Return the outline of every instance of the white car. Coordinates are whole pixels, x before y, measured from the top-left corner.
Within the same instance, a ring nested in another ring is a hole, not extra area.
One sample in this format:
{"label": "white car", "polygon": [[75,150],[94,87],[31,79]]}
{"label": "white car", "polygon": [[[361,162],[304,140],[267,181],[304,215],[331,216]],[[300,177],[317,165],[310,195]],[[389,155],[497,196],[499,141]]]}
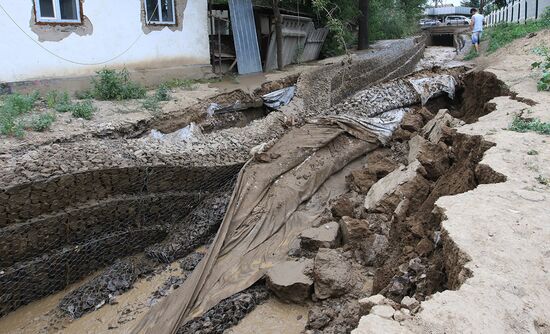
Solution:
{"label": "white car", "polygon": [[447,25],[469,25],[470,23],[470,19],[465,16],[447,16],[444,21],[444,24]]}

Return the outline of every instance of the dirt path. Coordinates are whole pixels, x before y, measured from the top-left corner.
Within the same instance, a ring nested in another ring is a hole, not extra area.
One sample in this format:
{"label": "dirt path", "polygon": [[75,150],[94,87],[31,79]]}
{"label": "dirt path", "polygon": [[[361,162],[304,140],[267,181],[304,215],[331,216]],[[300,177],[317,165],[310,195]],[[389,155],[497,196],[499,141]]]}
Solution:
{"label": "dirt path", "polygon": [[441,225],[469,261],[466,265],[473,275],[456,291],[447,291],[436,294],[421,304],[422,310],[413,318],[399,322],[383,318],[372,314],[362,318],[359,327],[352,333],[550,333],[550,276],[548,271],[550,267],[550,221],[550,188],[536,180],[540,176],[550,178],[550,137],[531,133],[518,133],[507,130],[514,116],[523,113],[549,123],[550,93],[537,91],[535,78],[530,70],[530,64],[538,58],[531,52],[534,47],[550,44],[550,31],[545,31],[530,39],[521,39],[488,57],[481,57],[477,61],[481,68],[494,73],[522,98],[526,98],[538,103],[533,106],[503,97],[493,99],[497,109],[474,124],[465,125],[457,130],[462,133],[480,135],[497,145],[486,152],[482,163],[507,176],[506,183],[482,185],[472,191],[456,196],[441,198],[436,204],[444,210],[447,219]]}

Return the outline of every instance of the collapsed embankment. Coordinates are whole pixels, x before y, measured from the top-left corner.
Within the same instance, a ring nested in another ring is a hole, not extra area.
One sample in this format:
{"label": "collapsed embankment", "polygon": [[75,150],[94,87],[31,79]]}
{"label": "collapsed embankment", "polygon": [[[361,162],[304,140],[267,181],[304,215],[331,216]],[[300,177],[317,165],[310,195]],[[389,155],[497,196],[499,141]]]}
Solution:
{"label": "collapsed embankment", "polygon": [[[184,257],[209,239],[223,215],[224,201],[230,192],[232,181],[254,146],[280,138],[288,126],[283,113],[275,112],[242,128],[217,129],[201,138],[201,142],[168,144],[144,138],[132,139],[153,126],[167,132],[188,124],[195,118],[186,119],[188,115],[170,116],[150,124],[133,125],[116,133],[97,134],[98,140],[68,141],[5,152],[0,167],[0,238],[2,246],[0,285],[1,315],[63,288],[128,255],[144,253],[139,261],[148,261],[147,268]],[[358,87],[349,87],[347,92],[379,81],[409,73],[421,56],[424,46],[421,40],[410,39],[395,43],[379,54],[371,54],[348,63],[329,65],[332,76],[326,76],[322,70],[298,80],[299,93],[296,101],[306,101],[307,107],[293,107],[302,116],[318,105],[313,98],[331,96],[331,105],[343,97],[343,85],[337,81],[343,76]],[[81,294],[77,303],[66,303],[65,311],[76,316],[97,306],[93,304],[112,293],[129,288],[125,282],[123,288],[98,292],[101,297]],[[323,85],[326,95],[310,89],[320,77],[332,79]],[[213,203],[220,208],[214,218],[205,213]],[[128,282],[148,271],[139,269]],[[126,263],[120,268],[134,268]],[[380,68],[377,72],[363,69]],[[252,98],[251,105],[258,102]],[[201,118],[207,113],[203,110]]]}

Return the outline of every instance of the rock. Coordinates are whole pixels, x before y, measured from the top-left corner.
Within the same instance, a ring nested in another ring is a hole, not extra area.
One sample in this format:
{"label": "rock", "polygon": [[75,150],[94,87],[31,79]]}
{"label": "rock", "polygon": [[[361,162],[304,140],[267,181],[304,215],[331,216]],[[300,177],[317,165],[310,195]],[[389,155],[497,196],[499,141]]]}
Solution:
{"label": "rock", "polygon": [[398,334],[412,334],[412,332],[405,327],[400,325],[399,322],[381,317],[373,314],[369,314],[369,315],[362,317],[357,328],[350,333],[353,334],[383,334],[387,333]]}
{"label": "rock", "polygon": [[374,314],[387,319],[392,319],[395,312],[395,310],[389,305],[384,304],[382,305],[377,305],[373,306],[370,312],[370,314]]}
{"label": "rock", "polygon": [[445,142],[449,142],[452,137],[453,131],[450,126],[455,126],[460,124],[460,121],[456,119],[449,114],[447,109],[443,109],[438,112],[439,113],[422,128],[421,134],[431,142],[435,144],[439,143],[441,141]]}
{"label": "rock", "polygon": [[383,149],[379,149],[372,152],[367,155],[367,167],[368,171],[376,175],[379,180],[395,170],[399,167],[399,163],[395,161],[392,157],[393,152],[389,149],[385,148]]}
{"label": "rock", "polygon": [[425,171],[420,162],[415,161],[407,166],[403,166],[389,174],[374,185],[369,191],[365,199],[365,208],[370,212],[393,212],[397,207],[403,198],[409,198],[411,207],[419,206],[429,194],[430,188],[430,184],[422,175]]}
{"label": "rock", "polygon": [[340,225],[336,222],[330,222],[330,223],[322,225],[320,227],[308,229],[302,232],[300,236],[301,242],[301,247],[306,250],[311,251],[315,251],[321,248],[334,248],[339,246],[341,238],[340,235]]}
{"label": "rock", "polygon": [[402,299],[401,304],[402,306],[409,310],[414,310],[421,305],[420,304],[415,298],[408,297],[410,296],[406,296]]}
{"label": "rock", "polygon": [[353,171],[348,175],[347,180],[349,185],[351,189],[361,194],[366,194],[369,190],[378,180],[378,178],[375,173],[372,172],[368,169],[363,169],[361,170],[357,170]]}
{"label": "rock", "polygon": [[411,318],[410,311],[407,309],[402,309],[394,312],[393,319],[400,322],[403,321],[407,320]]}
{"label": "rock", "polygon": [[418,114],[422,116],[423,122],[426,123],[433,119],[436,116],[426,108],[424,107],[423,107],[418,110],[417,111]]}
{"label": "rock", "polygon": [[[407,276],[394,276],[390,282],[388,292],[393,296],[398,297],[402,297],[408,294],[409,291],[411,287],[411,283]],[[392,299],[395,297],[391,297]]]}
{"label": "rock", "polygon": [[378,305],[384,304],[385,299],[387,299],[382,295],[378,294],[365,298],[361,299],[358,301],[360,306],[360,313],[361,315],[365,315],[369,313],[373,306]]}
{"label": "rock", "polygon": [[428,179],[435,180],[437,179],[447,171],[450,165],[447,151],[440,146],[432,143],[418,135],[409,140],[409,145],[410,149],[408,157],[409,164],[417,160],[418,160],[426,170]]}
{"label": "rock", "polygon": [[331,312],[327,312],[327,310],[319,307],[315,307],[308,312],[308,320],[307,327],[316,330],[320,330],[327,326],[332,320],[334,316]]}
{"label": "rock", "polygon": [[419,132],[422,128],[424,125],[423,119],[422,115],[413,112],[409,112],[405,114],[405,115],[402,122],[401,127],[405,130],[412,132]]}
{"label": "rock", "polygon": [[378,234],[374,234],[374,235],[368,238],[365,243],[364,250],[364,258],[365,264],[369,266],[381,263],[385,257],[386,253],[386,249],[388,248],[389,242],[385,235]]}
{"label": "rock", "polygon": [[346,216],[353,216],[354,207],[352,202],[349,198],[345,197],[341,197],[336,201],[332,207],[331,211],[333,216],[336,218],[338,218]]}
{"label": "rock", "polygon": [[314,284],[315,296],[319,299],[326,299],[332,297],[337,297],[346,293],[350,288],[350,279],[351,265],[343,256],[339,250],[321,248],[315,257],[314,270]]}
{"label": "rock", "polygon": [[277,264],[267,271],[266,277],[267,287],[278,297],[283,300],[297,303],[301,303],[308,299],[311,294],[313,280],[305,274],[313,266],[313,261],[309,259],[301,261],[288,261]]}
{"label": "rock", "polygon": [[288,254],[290,257],[298,258],[302,257],[302,256],[301,240],[298,238],[295,239],[294,239],[290,245],[289,249]]}
{"label": "rock", "polygon": [[343,217],[340,221],[340,228],[342,236],[343,243],[351,246],[356,249],[361,247],[366,237],[372,234],[372,233],[369,227],[369,222],[366,220],[350,218],[351,217]]}

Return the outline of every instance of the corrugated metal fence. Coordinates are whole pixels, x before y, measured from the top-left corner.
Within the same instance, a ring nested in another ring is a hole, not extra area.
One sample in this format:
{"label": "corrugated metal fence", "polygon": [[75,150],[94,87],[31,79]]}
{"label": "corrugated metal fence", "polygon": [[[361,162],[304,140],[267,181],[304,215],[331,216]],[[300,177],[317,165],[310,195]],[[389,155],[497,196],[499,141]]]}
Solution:
{"label": "corrugated metal fence", "polygon": [[230,0],[229,3],[231,19],[231,25],[233,33],[239,74],[246,74],[262,72],[262,66],[258,43],[252,4],[251,0]]}
{"label": "corrugated metal fence", "polygon": [[515,0],[510,2],[507,6],[493,12],[486,16],[486,23],[490,26],[506,22],[524,22],[527,20],[539,18],[550,5],[550,0]]}

